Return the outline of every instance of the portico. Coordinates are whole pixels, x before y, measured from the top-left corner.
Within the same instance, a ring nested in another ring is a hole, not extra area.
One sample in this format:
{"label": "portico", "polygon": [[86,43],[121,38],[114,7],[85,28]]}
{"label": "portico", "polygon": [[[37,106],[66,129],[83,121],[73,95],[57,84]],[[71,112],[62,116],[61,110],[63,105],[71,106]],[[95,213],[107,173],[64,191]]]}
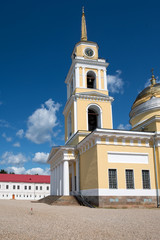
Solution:
{"label": "portico", "polygon": [[54,148],[54,152],[51,152],[47,162],[51,164],[51,180],[53,184],[52,183],[51,191],[51,195],[63,196],[74,195],[76,191],[77,193],[79,190],[79,170],[78,155],[75,154],[75,149],[71,147],[56,147],[58,148]]}

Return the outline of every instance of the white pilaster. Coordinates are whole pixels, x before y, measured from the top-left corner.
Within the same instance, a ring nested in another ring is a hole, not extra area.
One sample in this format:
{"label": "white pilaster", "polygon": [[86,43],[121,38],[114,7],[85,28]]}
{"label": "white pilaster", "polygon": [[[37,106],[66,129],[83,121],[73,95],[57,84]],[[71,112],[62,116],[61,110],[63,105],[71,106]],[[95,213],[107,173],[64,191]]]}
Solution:
{"label": "white pilaster", "polygon": [[82,71],[83,83],[83,87],[84,89],[86,85],[85,84],[85,68],[83,66]]}
{"label": "white pilaster", "polygon": [[77,101],[78,100],[74,99],[74,133],[78,132],[77,131]]}
{"label": "white pilaster", "polygon": [[104,89],[107,90],[107,81],[106,70],[104,70]]}
{"label": "white pilaster", "polygon": [[76,79],[75,78],[76,82],[75,80],[76,83],[76,86],[74,87],[79,87],[79,67],[76,67],[75,70],[76,71],[75,75]]}
{"label": "white pilaster", "polygon": [[63,194],[64,196],[68,196],[69,194],[69,163],[66,159],[63,163]]}
{"label": "white pilaster", "polygon": [[76,161],[76,191],[79,192],[79,167],[78,158]]}
{"label": "white pilaster", "polygon": [[99,90],[101,90],[101,72],[99,68],[98,70],[98,82]]}
{"label": "white pilaster", "polygon": [[72,192],[75,191],[75,182],[74,169],[74,162],[72,162]]}

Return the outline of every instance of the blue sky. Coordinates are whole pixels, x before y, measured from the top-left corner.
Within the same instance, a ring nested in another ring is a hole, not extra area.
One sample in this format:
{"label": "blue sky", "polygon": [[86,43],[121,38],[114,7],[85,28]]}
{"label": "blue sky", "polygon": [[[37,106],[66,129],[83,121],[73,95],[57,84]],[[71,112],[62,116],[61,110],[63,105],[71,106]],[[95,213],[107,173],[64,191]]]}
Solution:
{"label": "blue sky", "polygon": [[114,128],[129,128],[129,113],[132,105],[138,93],[144,88],[151,76],[150,70],[153,66],[155,75],[159,80],[160,76],[160,2],[155,0],[149,1],[138,0],[132,1],[117,0],[111,1],[104,0],[94,1],[37,1],[32,0],[16,1],[7,0],[1,1],[0,10],[0,141],[1,145],[0,152],[0,169],[5,169],[17,173],[48,174],[49,167],[45,162],[48,155],[53,145],[64,145],[64,119],[62,114],[66,100],[66,87],[64,81],[71,63],[71,54],[74,46],[80,39],[81,17],[81,9],[84,4],[87,26],[88,40],[97,42],[99,46],[99,57],[107,59],[110,64],[108,68],[108,74],[110,95],[114,97],[113,108],[113,114]]}

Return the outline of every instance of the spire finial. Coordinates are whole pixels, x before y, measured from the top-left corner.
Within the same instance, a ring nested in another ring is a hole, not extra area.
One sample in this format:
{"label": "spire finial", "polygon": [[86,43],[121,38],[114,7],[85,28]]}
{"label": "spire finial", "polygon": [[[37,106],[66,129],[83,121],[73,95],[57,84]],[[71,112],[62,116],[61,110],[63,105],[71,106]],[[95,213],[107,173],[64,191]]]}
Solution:
{"label": "spire finial", "polygon": [[152,77],[150,81],[151,83],[151,85],[155,85],[156,84],[156,80],[154,74],[153,70],[154,71],[153,67],[151,70],[152,74]]}
{"label": "spire finial", "polygon": [[84,5],[82,8],[82,14],[81,29],[81,41],[87,41],[87,32],[86,23],[84,9]]}

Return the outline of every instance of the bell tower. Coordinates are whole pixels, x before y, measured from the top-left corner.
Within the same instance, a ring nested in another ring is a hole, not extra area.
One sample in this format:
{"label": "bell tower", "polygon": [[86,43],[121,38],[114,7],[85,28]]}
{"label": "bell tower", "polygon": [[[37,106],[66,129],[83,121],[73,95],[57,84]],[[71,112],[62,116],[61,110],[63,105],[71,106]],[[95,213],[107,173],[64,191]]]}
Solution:
{"label": "bell tower", "polygon": [[65,118],[65,140],[66,144],[73,145],[77,144],[81,140],[92,131],[97,128],[103,128],[112,129],[112,108],[111,104],[114,99],[108,95],[107,80],[107,68],[109,64],[105,60],[98,57],[98,45],[94,42],[88,41],[87,36],[87,32],[84,8],[82,10],[81,35],[81,40],[75,46],[71,55],[72,63],[66,78],[65,82],[67,86],[67,102],[65,106],[63,114]]}

